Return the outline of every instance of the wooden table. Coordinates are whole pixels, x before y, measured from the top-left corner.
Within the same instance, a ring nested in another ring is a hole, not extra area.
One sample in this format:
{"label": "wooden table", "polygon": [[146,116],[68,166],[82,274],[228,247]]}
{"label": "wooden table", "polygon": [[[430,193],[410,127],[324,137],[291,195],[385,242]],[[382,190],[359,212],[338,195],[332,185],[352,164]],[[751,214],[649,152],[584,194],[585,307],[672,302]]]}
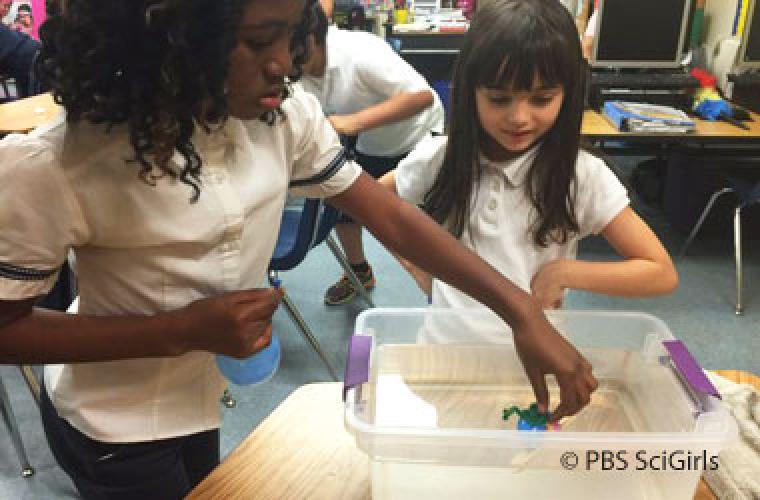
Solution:
{"label": "wooden table", "polygon": [[[343,427],[344,407],[341,398],[342,385],[338,383],[319,383],[302,386],[285,399],[209,476],[190,493],[188,499],[224,499],[237,498],[335,500],[370,500],[367,456],[357,448],[353,437]],[[751,383],[760,389],[760,378],[745,372],[731,371],[716,371],[722,376],[740,383]],[[716,500],[704,481],[700,481],[694,500]]]}
{"label": "wooden table", "polygon": [[678,133],[667,133],[647,134],[624,132],[620,132],[605,118],[598,112],[594,110],[585,110],[580,134],[585,138],[592,141],[627,141],[661,143],[686,143],[690,142],[724,144],[734,144],[752,142],[760,140],[760,115],[750,112],[751,121],[742,122],[750,128],[745,130],[723,121],[709,121],[696,119],[696,132],[688,134]]}
{"label": "wooden table", "polygon": [[50,122],[57,118],[62,111],[62,107],[55,103],[50,93],[46,93],[14,101],[0,105],[0,133],[25,133],[39,126]]}

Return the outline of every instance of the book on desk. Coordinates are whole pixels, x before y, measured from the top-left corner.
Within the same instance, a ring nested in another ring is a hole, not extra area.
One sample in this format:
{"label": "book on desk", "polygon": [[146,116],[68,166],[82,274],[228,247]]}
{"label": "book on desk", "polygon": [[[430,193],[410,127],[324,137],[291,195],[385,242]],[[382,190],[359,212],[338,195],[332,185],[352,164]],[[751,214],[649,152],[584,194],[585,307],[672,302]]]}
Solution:
{"label": "book on desk", "polygon": [[696,123],[683,111],[667,106],[620,101],[606,101],[603,107],[603,116],[622,132],[647,133],[693,133],[696,129]]}

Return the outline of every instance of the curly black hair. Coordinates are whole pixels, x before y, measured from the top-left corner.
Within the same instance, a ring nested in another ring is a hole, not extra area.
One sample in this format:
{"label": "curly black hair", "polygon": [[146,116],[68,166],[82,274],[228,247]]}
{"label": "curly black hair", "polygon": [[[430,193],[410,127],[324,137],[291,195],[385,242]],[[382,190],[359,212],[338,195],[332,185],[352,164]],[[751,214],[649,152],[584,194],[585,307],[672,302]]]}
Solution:
{"label": "curly black hair", "polygon": [[[200,196],[201,159],[191,141],[196,123],[208,132],[225,121],[229,115],[225,89],[230,54],[235,46],[239,23],[248,0],[58,0],[50,2],[48,18],[39,31],[43,47],[36,67],[43,82],[51,88],[56,101],[66,109],[68,122],[83,120],[108,126],[127,124],[135,161],[140,165],[139,178],[152,185],[163,175],[177,176],[168,164],[175,150],[187,160],[179,175],[180,180],[193,188],[192,202]],[[314,29],[317,0],[307,0],[301,22],[293,35],[291,46],[295,71],[288,79],[293,82],[300,77],[302,65],[308,58],[308,36]],[[263,115],[262,119],[271,125],[283,113],[279,109]],[[284,98],[291,93],[286,85]]]}

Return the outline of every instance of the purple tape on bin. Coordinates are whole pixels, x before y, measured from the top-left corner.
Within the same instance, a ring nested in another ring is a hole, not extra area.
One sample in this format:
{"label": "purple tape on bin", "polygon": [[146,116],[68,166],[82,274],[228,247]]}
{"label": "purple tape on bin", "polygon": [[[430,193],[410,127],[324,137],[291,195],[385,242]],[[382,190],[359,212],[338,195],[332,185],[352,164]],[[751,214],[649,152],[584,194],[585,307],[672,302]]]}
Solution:
{"label": "purple tape on bin", "polygon": [[348,390],[369,381],[369,361],[372,342],[372,337],[363,335],[353,335],[350,340],[344,378],[343,397],[344,402]]}
{"label": "purple tape on bin", "polygon": [[693,390],[699,393],[712,396],[721,399],[719,392],[707,377],[702,369],[681,340],[673,340],[671,341],[663,341],[664,346],[670,355],[672,361],[676,368]]}

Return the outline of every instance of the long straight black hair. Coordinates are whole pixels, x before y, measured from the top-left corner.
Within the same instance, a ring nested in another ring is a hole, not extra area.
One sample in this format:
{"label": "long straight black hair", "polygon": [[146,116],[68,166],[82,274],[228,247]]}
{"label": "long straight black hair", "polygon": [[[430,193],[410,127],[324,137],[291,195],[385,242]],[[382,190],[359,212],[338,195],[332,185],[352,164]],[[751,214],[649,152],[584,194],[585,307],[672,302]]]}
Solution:
{"label": "long straight black hair", "polygon": [[439,223],[446,224],[455,236],[461,237],[465,228],[476,188],[484,168],[479,159],[479,154],[487,136],[478,119],[475,92],[478,87],[509,89],[513,91],[530,91],[537,81],[547,87],[560,86],[564,89],[564,98],[556,121],[541,140],[540,150],[529,169],[524,187],[536,212],[531,232],[535,244],[544,247],[551,242],[564,243],[572,233],[577,233],[579,229],[574,207],[575,191],[575,164],[578,157],[587,67],[582,55],[579,36],[571,16],[558,0],[488,0],[476,13],[463,43],[454,71],[452,101],[448,142],[442,167],[435,182],[425,198],[425,210]]}

